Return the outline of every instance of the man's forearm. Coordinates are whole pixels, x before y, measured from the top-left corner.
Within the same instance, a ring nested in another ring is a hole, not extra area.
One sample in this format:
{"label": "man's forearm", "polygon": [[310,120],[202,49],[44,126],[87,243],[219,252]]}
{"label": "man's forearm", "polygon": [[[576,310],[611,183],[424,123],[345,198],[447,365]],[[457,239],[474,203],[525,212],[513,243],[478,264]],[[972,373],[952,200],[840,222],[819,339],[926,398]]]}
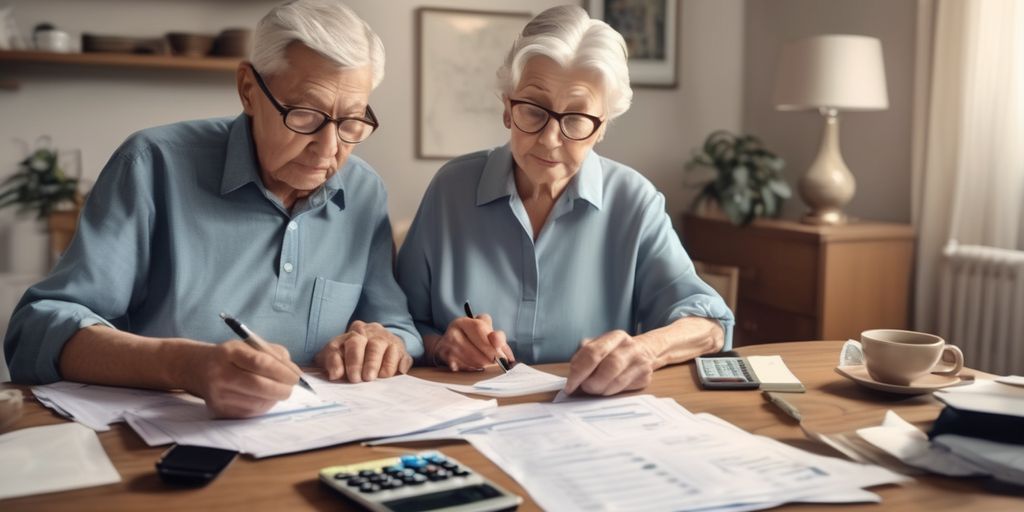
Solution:
{"label": "man's forearm", "polygon": [[669,364],[673,364],[687,361],[701,355],[719,351],[723,347],[725,336],[721,324],[717,321],[700,317],[683,317],[664,327],[652,330],[634,337],[648,346],[655,357],[655,368],[659,368]]}
{"label": "man's forearm", "polygon": [[100,325],[95,325],[78,330],[66,343],[59,358],[59,368],[64,379],[87,383],[155,389],[195,389],[194,375],[202,360],[204,353],[215,345],[177,338],[147,338]]}

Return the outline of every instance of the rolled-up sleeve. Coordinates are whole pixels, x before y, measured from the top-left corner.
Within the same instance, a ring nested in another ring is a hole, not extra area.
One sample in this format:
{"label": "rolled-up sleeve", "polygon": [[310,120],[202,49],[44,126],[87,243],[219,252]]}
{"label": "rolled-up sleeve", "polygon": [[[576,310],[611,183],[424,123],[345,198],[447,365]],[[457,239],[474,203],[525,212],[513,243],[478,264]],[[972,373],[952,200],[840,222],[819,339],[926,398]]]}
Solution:
{"label": "rolled-up sleeve", "polygon": [[374,228],[363,291],[358,307],[352,318],[360,320],[378,322],[404,341],[408,353],[415,358],[421,357],[424,351],[422,340],[413,323],[408,311],[406,297],[396,281],[394,273],[394,249],[392,233],[388,214],[386,210],[387,200],[383,187],[377,189],[378,198],[373,202],[380,207],[375,211]]}
{"label": "rolled-up sleeve", "polygon": [[66,341],[81,328],[98,324],[124,329],[129,323],[126,313],[134,302],[144,300],[144,281],[150,256],[148,242],[152,227],[154,208],[153,204],[151,164],[146,156],[120,150],[108,163],[91,192],[82,213],[75,236],[65,254],[51,274],[26,292],[13,313],[4,344],[4,351],[13,381],[19,383],[49,383],[60,379],[59,358]]}
{"label": "rolled-up sleeve", "polygon": [[636,283],[634,295],[642,330],[646,331],[667,325],[683,317],[694,316],[717,320],[725,331],[725,343],[722,350],[731,350],[734,324],[734,316],[719,294],[697,275],[693,264],[680,242],[664,209],[664,196],[658,192],[655,199],[648,202],[641,217]]}

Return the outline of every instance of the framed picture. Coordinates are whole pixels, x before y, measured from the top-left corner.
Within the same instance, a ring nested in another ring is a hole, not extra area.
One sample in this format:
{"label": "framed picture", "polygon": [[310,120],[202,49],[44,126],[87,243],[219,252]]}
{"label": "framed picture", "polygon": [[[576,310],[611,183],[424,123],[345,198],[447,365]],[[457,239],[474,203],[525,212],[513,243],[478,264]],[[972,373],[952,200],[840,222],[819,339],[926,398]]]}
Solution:
{"label": "framed picture", "polygon": [[675,88],[677,80],[678,0],[586,0],[587,8],[592,17],[601,19],[623,35],[628,49],[631,85],[645,87]]}
{"label": "framed picture", "polygon": [[528,13],[476,11],[433,8],[419,8],[417,14],[416,149],[416,157],[424,159],[447,159],[474,151],[504,144],[508,139],[508,131],[502,124],[502,104],[496,88],[496,73],[517,36],[532,16]]}

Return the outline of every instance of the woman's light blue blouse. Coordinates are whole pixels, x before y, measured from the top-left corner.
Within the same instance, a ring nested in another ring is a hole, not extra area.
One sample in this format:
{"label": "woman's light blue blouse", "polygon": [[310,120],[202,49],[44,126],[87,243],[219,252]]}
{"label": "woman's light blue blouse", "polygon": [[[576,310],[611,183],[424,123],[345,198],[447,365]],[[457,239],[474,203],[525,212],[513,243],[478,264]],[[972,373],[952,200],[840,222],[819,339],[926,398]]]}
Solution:
{"label": "woman's light blue blouse", "polygon": [[619,328],[636,335],[690,315],[719,320],[726,333],[725,350],[731,347],[734,317],[719,295],[696,275],[693,265],[682,246],[665,211],[664,198],[649,181],[633,169],[590,152],[577,173],[558,200],[535,241],[527,213],[514,185],[512,157],[508,145],[459,157],[444,165],[430,184],[398,257],[397,278],[408,298],[410,311],[421,335],[442,335],[451,321],[463,314],[463,302],[470,301],[476,314],[491,314],[495,328],[505,331],[517,359],[529,363],[563,362],[572,357],[582,341]]}

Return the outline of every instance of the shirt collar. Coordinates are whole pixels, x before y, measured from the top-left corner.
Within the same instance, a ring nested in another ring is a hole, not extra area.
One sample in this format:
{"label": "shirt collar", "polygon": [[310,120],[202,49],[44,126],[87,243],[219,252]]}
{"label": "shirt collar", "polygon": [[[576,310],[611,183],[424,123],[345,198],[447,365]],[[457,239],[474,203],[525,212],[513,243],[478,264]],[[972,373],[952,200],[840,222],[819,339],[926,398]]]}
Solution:
{"label": "shirt collar", "polygon": [[[236,190],[249,183],[256,183],[262,190],[266,190],[260,177],[260,172],[251,130],[251,119],[243,112],[231,122],[221,186],[221,195],[225,195]],[[313,193],[323,193],[328,197],[334,196],[334,192],[343,190],[343,177],[348,169],[352,164],[351,159],[347,159],[343,167],[326,181],[320,190]]]}
{"label": "shirt collar", "polygon": [[[514,179],[511,177],[514,166],[510,148],[508,144],[492,150],[485,164],[477,190],[476,206],[480,206],[503,197],[507,197],[516,192]],[[596,209],[601,209],[603,202],[603,175],[599,156],[591,149],[584,160],[579,171],[568,186],[566,192],[572,200],[579,198],[591,203]]]}

